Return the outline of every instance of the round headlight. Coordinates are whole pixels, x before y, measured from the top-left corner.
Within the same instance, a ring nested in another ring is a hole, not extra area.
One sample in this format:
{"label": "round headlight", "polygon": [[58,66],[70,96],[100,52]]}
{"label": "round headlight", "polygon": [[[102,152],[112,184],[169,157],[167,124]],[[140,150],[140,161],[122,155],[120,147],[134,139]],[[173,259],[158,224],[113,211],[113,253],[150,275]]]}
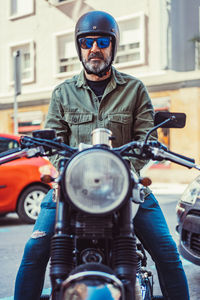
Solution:
{"label": "round headlight", "polygon": [[87,213],[100,214],[108,213],[118,208],[125,199],[129,190],[129,173],[127,168],[122,160],[118,156],[107,150],[99,149],[91,149],[82,152],[75,156],[69,163],[65,171],[64,182],[64,186],[69,199],[75,207]]}

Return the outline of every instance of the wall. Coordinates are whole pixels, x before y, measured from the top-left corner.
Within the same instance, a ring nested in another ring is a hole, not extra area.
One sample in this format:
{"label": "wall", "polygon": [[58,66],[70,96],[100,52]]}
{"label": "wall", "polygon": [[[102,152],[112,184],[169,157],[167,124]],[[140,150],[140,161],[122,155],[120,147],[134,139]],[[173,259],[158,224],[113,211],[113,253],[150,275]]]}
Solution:
{"label": "wall", "polygon": [[[170,150],[184,155],[195,159],[196,163],[200,163],[200,122],[199,118],[200,114],[200,88],[194,87],[190,88],[180,88],[182,89],[164,91],[160,92],[150,93],[151,98],[164,97],[169,96],[171,104],[170,109],[171,112],[182,112],[186,114],[186,124],[185,128],[179,129],[170,129]],[[164,169],[163,171],[159,169],[149,169],[147,173],[152,179],[153,181],[168,182],[174,182],[188,183],[200,173],[196,170],[191,170],[175,164],[171,163],[169,169]]]}
{"label": "wall", "polygon": [[[148,87],[152,98],[169,97],[171,101],[171,111],[184,112],[187,114],[187,124],[185,129],[176,130],[172,129],[170,137],[171,150],[182,153],[187,156],[193,156],[199,163],[200,143],[200,136],[199,120],[200,110],[199,106],[200,92],[200,71],[188,72],[171,72],[168,68],[169,59],[173,53],[171,53],[171,40],[169,40],[168,23],[169,22],[166,3],[166,0],[144,0],[136,1],[130,0],[118,1],[116,6],[116,0],[102,0],[100,1],[92,0],[85,1],[90,8],[98,10],[104,10],[112,14],[116,19],[141,12],[145,13],[147,22],[146,41],[147,64],[141,65],[132,68],[132,66],[119,70],[140,78]],[[0,132],[4,132],[13,133],[12,117],[13,113],[13,100],[14,90],[9,81],[9,45],[30,39],[34,41],[35,51],[35,77],[33,83],[22,85],[22,95],[18,96],[19,112],[40,110],[45,114],[47,113],[48,105],[52,90],[58,84],[67,78],[65,77],[56,77],[55,66],[55,34],[68,31],[73,30],[76,20],[75,18],[71,18],[70,15],[76,16],[71,10],[78,1],[73,1],[66,14],[54,6],[50,5],[47,0],[35,0],[35,12],[30,16],[13,20],[9,20],[9,1],[0,1],[0,112]],[[151,169],[149,171],[155,180],[168,181],[176,179],[189,182],[192,174],[197,174],[190,170],[188,171],[171,163],[170,169],[164,172]],[[184,5],[196,5],[200,2],[200,0],[184,0]],[[184,83],[196,80],[197,86],[189,87]],[[186,21],[184,24],[189,31],[190,26],[190,22]],[[173,4],[182,4],[181,0],[173,0]],[[179,36],[179,29],[175,28],[176,32],[174,36]],[[180,86],[174,87],[178,81]],[[176,50],[175,55],[181,55]],[[183,56],[186,61],[188,56]]]}

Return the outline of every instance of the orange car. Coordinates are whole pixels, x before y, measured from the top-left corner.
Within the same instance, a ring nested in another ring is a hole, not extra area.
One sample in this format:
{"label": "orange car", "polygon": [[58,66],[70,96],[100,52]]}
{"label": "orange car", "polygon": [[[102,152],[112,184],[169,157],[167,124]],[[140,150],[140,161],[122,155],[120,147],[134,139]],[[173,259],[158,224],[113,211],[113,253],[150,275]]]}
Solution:
{"label": "orange car", "polygon": [[[27,223],[34,223],[37,218],[38,214],[40,210],[40,205],[41,201],[52,185],[48,184],[42,183],[41,179],[41,175],[45,173],[51,174],[55,174],[55,169],[49,161],[45,158],[39,157],[34,158],[22,158],[0,165],[0,216],[5,215],[10,212],[17,212],[20,219]],[[0,153],[15,148],[19,147],[19,141],[20,137],[14,135],[4,134],[0,134]]]}

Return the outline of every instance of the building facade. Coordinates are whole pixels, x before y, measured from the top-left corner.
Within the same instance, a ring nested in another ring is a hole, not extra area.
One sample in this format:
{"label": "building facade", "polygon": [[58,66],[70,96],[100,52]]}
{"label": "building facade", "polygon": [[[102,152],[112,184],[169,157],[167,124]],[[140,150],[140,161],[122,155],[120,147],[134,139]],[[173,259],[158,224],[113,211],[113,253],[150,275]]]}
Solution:
{"label": "building facade", "polygon": [[[112,0],[108,1],[84,0],[9,0],[0,2],[0,128],[0,132],[14,133],[14,111],[13,106],[15,90],[14,85],[14,56],[20,50],[21,64],[21,79],[22,85],[21,94],[17,96],[18,110],[17,118],[18,130],[20,134],[29,134],[35,129],[42,128],[48,110],[48,106],[53,88],[64,80],[80,72],[81,66],[76,53],[74,42],[74,27],[79,16],[88,11],[95,10],[104,10],[113,15],[118,22],[120,29],[120,44],[114,66],[120,71],[128,73],[141,79],[148,88],[155,110],[165,110],[173,112],[184,112],[187,116],[186,128],[182,129],[159,130],[159,139],[167,144],[171,150],[195,158],[199,163],[200,149],[200,45],[200,24],[199,20],[200,0],[140,0],[134,1],[130,0],[118,1]],[[170,163],[154,164],[146,173],[154,180],[167,181],[190,182],[198,173]]]}

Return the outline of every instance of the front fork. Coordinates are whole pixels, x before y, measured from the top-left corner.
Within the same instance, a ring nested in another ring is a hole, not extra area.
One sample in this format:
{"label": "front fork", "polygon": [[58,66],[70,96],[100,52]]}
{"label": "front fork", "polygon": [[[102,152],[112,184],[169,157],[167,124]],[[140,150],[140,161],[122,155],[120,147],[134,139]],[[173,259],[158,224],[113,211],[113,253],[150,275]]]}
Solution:
{"label": "front fork", "polygon": [[113,251],[113,266],[117,276],[123,283],[125,292],[125,300],[135,300],[135,292],[136,272],[137,264],[136,243],[136,239],[134,233],[132,215],[132,203],[129,199],[120,212],[119,223],[119,233],[114,240]]}
{"label": "front fork", "polygon": [[[66,232],[67,225],[66,220],[70,220],[67,216],[68,212],[66,204],[62,199],[64,199],[60,186],[58,177],[58,185],[56,193],[56,203],[57,201],[56,210],[56,214],[55,227],[54,231],[55,233],[51,241],[51,255],[50,268],[50,272],[52,291],[52,300],[58,299],[59,291],[62,283],[66,278],[69,273],[74,267],[73,257],[74,243],[74,238]],[[61,160],[60,175],[64,167],[65,161],[63,161],[63,167]]]}

